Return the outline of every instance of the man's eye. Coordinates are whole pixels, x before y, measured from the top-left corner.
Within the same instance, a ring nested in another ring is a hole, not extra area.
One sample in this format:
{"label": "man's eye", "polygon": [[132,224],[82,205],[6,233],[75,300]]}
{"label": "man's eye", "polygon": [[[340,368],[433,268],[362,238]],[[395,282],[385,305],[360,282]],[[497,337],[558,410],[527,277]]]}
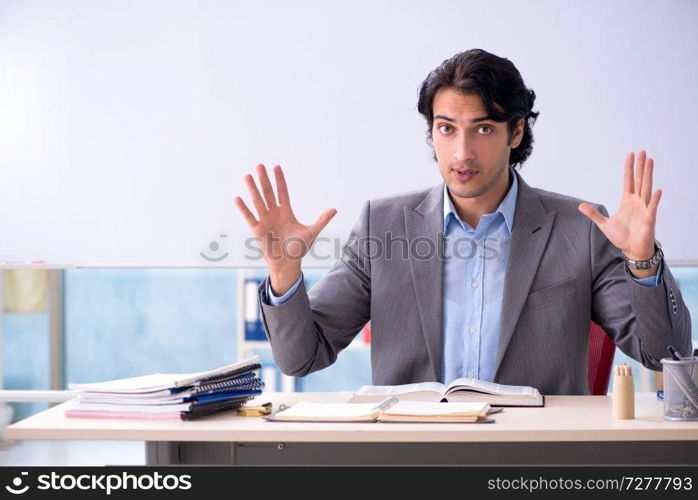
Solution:
{"label": "man's eye", "polygon": [[440,131],[443,133],[449,133],[448,131],[444,131],[443,128],[445,127],[449,129],[450,131],[451,127],[451,126],[446,124],[442,124],[438,126],[439,131]]}
{"label": "man's eye", "polygon": [[482,133],[482,135],[486,135],[490,134],[493,130],[493,129],[491,126],[487,125],[483,125],[478,128],[478,132],[479,131],[484,129],[486,131]]}

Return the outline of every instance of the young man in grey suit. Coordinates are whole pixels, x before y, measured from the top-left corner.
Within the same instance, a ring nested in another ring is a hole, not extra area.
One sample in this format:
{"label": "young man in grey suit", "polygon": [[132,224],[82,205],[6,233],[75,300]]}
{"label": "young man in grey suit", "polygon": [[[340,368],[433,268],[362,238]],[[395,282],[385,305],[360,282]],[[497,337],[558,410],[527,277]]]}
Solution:
{"label": "young man in grey suit", "polygon": [[604,207],[528,186],[516,170],[532,152],[535,93],[526,87],[516,67],[508,60],[475,48],[448,59],[428,75],[420,90],[418,109],[427,121],[429,138],[444,182],[434,188],[366,202],[339,260],[309,292],[304,287],[300,258],[288,258],[304,254],[337,211],[328,209],[309,227],[294,218],[281,166],[274,167],[278,200],[263,164],[257,166],[261,194],[251,174],[245,178],[258,218],[238,196],[235,202],[256,237],[260,238],[270,274],[258,289],[263,318],[276,363],[287,375],[302,376],[329,366],[370,319],[372,330],[371,360],[373,385],[389,385],[428,381],[450,382],[461,375],[507,384],[536,386],[543,394],[587,394],[588,337],[591,319],[602,327],[621,350],[651,369],[658,370],[670,344],[686,355],[691,352],[690,317],[676,283],[655,240],[655,222],[661,191],[652,192],[653,160],[642,151],[626,157],[624,190],[620,210],[610,218]]}

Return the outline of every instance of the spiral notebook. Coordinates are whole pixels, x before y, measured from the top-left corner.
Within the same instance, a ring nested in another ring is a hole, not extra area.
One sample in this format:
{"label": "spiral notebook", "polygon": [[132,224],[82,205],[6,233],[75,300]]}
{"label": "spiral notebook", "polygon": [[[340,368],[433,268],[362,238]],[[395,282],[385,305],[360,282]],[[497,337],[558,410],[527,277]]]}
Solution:
{"label": "spiral notebook", "polygon": [[64,412],[66,417],[71,418],[114,419],[155,420],[191,420],[243,407],[249,400],[254,399],[253,395],[243,397],[213,402],[170,405],[158,411],[142,406],[137,407],[120,405],[86,405],[73,401],[66,403],[68,407]]}
{"label": "spiral notebook", "polygon": [[168,396],[156,398],[134,398],[129,395],[97,394],[84,393],[79,395],[77,399],[82,402],[104,403],[111,404],[150,405],[161,405],[181,403],[199,399],[204,396],[219,395],[235,396],[244,393],[253,392],[258,395],[264,387],[264,382],[257,378],[254,378],[244,385],[230,386],[199,392],[192,392],[188,391]]}
{"label": "spiral notebook", "polygon": [[133,394],[142,394],[147,396],[164,395],[183,391],[192,386],[221,381],[233,378],[244,373],[260,368],[259,356],[256,355],[243,361],[204,372],[177,374],[167,374],[157,373],[149,375],[126,378],[94,383],[78,384],[72,383],[67,386],[72,390],[106,393]]}

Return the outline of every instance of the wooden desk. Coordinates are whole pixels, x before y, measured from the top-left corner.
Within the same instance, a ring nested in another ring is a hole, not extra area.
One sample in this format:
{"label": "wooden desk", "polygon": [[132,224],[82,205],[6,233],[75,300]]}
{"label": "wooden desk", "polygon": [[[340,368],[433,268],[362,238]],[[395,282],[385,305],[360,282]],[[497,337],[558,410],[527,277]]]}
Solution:
{"label": "wooden desk", "polygon": [[[63,413],[64,403],[7,427],[6,434],[9,439],[139,440],[146,441],[146,463],[153,465],[176,464],[226,464],[247,465],[270,464],[311,464],[334,465],[388,464],[503,465],[528,464],[548,465],[663,464],[698,465],[698,422],[670,422],[662,419],[663,403],[652,393],[637,393],[636,398],[636,418],[632,420],[613,420],[610,396],[546,396],[546,408],[506,408],[495,416],[496,424],[334,423],[293,423],[269,422],[257,417],[242,417],[226,414],[190,422],[82,419],[66,418]],[[345,401],[350,394],[299,393],[288,395],[270,392],[254,402],[272,401],[274,406],[299,400]]]}

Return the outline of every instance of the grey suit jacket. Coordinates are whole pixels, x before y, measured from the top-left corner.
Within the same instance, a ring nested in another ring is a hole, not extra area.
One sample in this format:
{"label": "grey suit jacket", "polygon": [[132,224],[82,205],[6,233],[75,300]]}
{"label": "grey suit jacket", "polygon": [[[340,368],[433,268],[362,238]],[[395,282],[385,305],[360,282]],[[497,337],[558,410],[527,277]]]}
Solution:
{"label": "grey suit jacket", "polygon": [[[691,352],[690,317],[678,287],[665,262],[661,286],[649,288],[635,282],[626,269],[620,251],[576,208],[582,200],[530,187],[517,172],[519,187],[503,296],[495,379],[497,383],[535,386],[544,394],[588,394],[588,344],[590,320],[600,324],[621,350],[650,369],[661,370],[660,359],[667,356],[667,345],[673,345],[686,356]],[[302,283],[290,301],[278,306],[267,305],[264,280],[259,289],[262,316],[276,364],[288,375],[303,376],[331,365],[370,318],[372,331],[371,348],[372,381],[376,386],[440,380],[443,360],[442,324],[443,306],[443,183],[433,188],[366,202],[339,260],[309,292]],[[396,239],[409,242],[411,250],[405,254]],[[393,254],[385,251],[392,238]],[[382,251],[377,249],[380,241],[386,242]],[[597,206],[607,216],[604,206]]]}

